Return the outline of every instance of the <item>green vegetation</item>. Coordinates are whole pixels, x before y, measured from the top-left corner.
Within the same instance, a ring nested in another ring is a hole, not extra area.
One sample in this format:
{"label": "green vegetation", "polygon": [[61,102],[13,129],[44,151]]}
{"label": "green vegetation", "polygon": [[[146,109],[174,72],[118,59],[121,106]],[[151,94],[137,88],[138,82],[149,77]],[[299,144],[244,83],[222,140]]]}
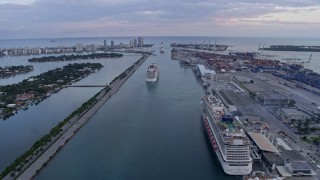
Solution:
{"label": "green vegetation", "polygon": [[[21,169],[25,164],[29,163],[31,157],[39,155],[39,153],[44,151],[45,146],[53,140],[53,137],[59,136],[59,137],[63,134],[59,134],[62,132],[62,127],[69,122],[72,118],[76,116],[80,116],[92,107],[96,102],[100,100],[101,99],[97,99],[100,94],[103,93],[105,94],[111,89],[108,85],[107,87],[103,89],[88,100],[80,106],[77,110],[73,111],[70,115],[53,128],[51,130],[48,134],[44,136],[33,144],[33,145],[29,150],[19,157],[10,165],[6,168],[2,172],[0,175],[0,180],[2,176],[3,177],[7,176],[9,173],[14,172],[19,172],[23,169]],[[118,76],[112,80],[110,84],[111,84],[120,78],[121,79],[126,76],[129,71],[131,70],[142,61],[144,57],[142,57],[131,66]],[[11,174],[11,176],[16,176],[13,174]],[[91,63],[87,63],[85,64],[89,64]]]}
{"label": "green vegetation", "polygon": [[304,135],[306,134],[310,134],[309,123],[310,125],[310,120],[308,119],[307,118],[303,124],[300,119],[299,121],[298,119],[298,122],[296,126],[296,127],[299,132],[299,133]]}
{"label": "green vegetation", "polygon": [[60,90],[62,86],[79,80],[93,72],[100,70],[103,66],[99,63],[76,63],[67,65],[62,68],[57,68],[36,76],[32,77],[17,84],[8,85],[0,87],[0,108],[2,112],[1,116],[5,119],[11,116],[17,111],[21,109],[26,109],[27,106],[34,102],[38,102],[44,99],[49,95]]}
{"label": "green vegetation", "polygon": [[288,104],[289,107],[295,107],[296,102],[294,100],[290,100]]}
{"label": "green vegetation", "polygon": [[51,142],[52,138],[57,136],[62,130],[61,128],[70,121],[73,117],[78,116],[85,112],[87,110],[93,105],[94,105],[97,100],[97,97],[105,90],[107,93],[110,89],[110,87],[106,87],[105,89],[102,90],[96,94],[84,103],[79,108],[74,111],[66,118],[58,124],[58,125],[51,129],[51,131],[33,144],[33,145],[29,150],[19,157],[9,166],[2,172],[0,178],[4,177],[13,171],[20,171],[21,169],[21,164],[28,163],[30,158],[38,154],[45,149],[42,148],[50,142]]}
{"label": "green vegetation", "polygon": [[260,48],[260,50],[278,51],[295,51],[312,52],[320,52],[320,46],[302,46],[286,45],[271,45],[270,47],[266,48]]}
{"label": "green vegetation", "polygon": [[145,44],[141,47],[145,47],[148,48],[153,46],[155,44]]}
{"label": "green vegetation", "polygon": [[319,145],[320,143],[320,136],[316,136],[318,137],[311,137],[312,142],[316,145]]}
{"label": "green vegetation", "polygon": [[123,56],[123,54],[113,53],[91,53],[93,54],[81,55],[73,55],[75,54],[69,55],[53,56],[49,56],[37,58],[32,58],[27,61],[32,62],[44,62],[61,61],[69,61],[81,59],[81,60],[86,59],[91,59],[108,58],[118,58]]}
{"label": "green vegetation", "polygon": [[314,137],[310,136],[309,139],[307,136],[303,136],[302,138],[301,136],[301,140],[303,140],[303,141],[308,143],[312,143],[316,145],[319,145],[320,143],[320,136],[312,136]]}
{"label": "green vegetation", "polygon": [[24,74],[30,72],[34,70],[33,66],[29,65],[25,66],[22,65],[18,66],[12,66],[4,67],[0,67],[0,78],[3,79],[1,78],[6,78],[14,76],[20,74]]}
{"label": "green vegetation", "polygon": [[121,79],[125,77],[129,71],[133,69],[135,65],[136,66],[137,65],[142,61],[143,57],[141,58],[137,61],[131,66],[128,68],[123,72],[115,78],[112,80],[110,84],[111,84],[115,81],[120,78]]}

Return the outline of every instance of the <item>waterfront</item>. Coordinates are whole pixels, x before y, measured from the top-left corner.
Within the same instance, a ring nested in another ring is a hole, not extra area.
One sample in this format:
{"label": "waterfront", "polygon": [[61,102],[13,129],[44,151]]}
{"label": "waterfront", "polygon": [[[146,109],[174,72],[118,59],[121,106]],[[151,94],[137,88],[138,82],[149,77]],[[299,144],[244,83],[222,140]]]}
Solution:
{"label": "waterfront", "polygon": [[[16,115],[6,120],[0,120],[0,140],[1,144],[0,159],[0,169],[3,169],[11,163],[29,148],[31,147],[33,143],[45,134],[47,134],[50,130],[84,102],[90,98],[102,88],[75,88],[72,87],[63,89],[56,94],[54,94],[45,100],[41,102],[36,106],[32,106],[26,111],[21,111]],[[96,84],[103,85],[110,81],[137,60],[140,56],[124,56],[123,58],[117,59],[94,60],[89,62],[100,62],[104,66],[100,71],[89,76],[74,84],[83,84],[87,85]],[[57,62],[55,63],[40,63],[35,65],[36,71],[41,72],[41,71],[45,72],[56,67],[61,67],[67,64],[66,62]],[[20,75],[20,79],[24,79],[31,76],[29,73],[24,75]],[[89,61],[75,61],[71,63],[85,62]],[[15,81],[17,80],[9,78],[8,81]]]}
{"label": "waterfront", "polygon": [[[180,69],[178,61],[171,61],[169,43],[179,41],[190,42],[190,39],[165,39],[165,54],[159,54],[155,57],[151,57],[128,81],[118,93],[106,103],[87,125],[79,132],[41,173],[37,179],[86,179],[90,178],[101,179],[212,179],[216,177],[225,177],[218,161],[210,152],[209,146],[206,141],[200,119],[200,100],[203,94],[190,69]],[[3,167],[7,165],[33,144],[33,142],[46,133],[55,125],[86,100],[102,88],[68,88],[52,96],[38,105],[18,115],[15,121],[8,120],[0,123],[0,134],[3,150],[0,155],[4,160],[0,162]],[[119,64],[119,60],[102,60],[107,64],[112,61],[111,66],[106,66],[98,73],[88,77],[76,84],[102,84],[111,80],[140,57],[127,57]],[[158,63],[160,70],[160,81],[154,86],[146,86],[145,77],[147,65],[153,62]],[[44,72],[55,66],[59,67],[66,63],[38,64],[34,73]],[[14,58],[0,59],[9,64],[29,64],[22,60],[27,58]],[[313,62],[317,68],[319,55],[314,55]],[[29,77],[31,73],[17,77],[21,79]],[[204,38],[200,37],[196,40],[202,43]],[[7,81],[15,81],[19,82],[16,77]],[[156,45],[155,50],[159,51],[160,47]],[[91,62],[101,62],[99,59]],[[160,43],[159,37],[156,43]],[[118,71],[113,67],[119,67]]]}
{"label": "waterfront", "polygon": [[[88,101],[85,103],[92,102],[87,106],[83,108],[83,104],[80,108],[84,111],[79,116],[79,112],[65,123],[60,129],[64,132],[59,133],[59,136],[53,135],[52,130],[50,133],[52,138],[57,137],[57,140],[53,140],[53,144],[49,144],[50,147],[30,165],[26,165],[27,168],[23,172],[17,179],[32,179],[32,177],[36,176],[41,169],[46,166],[46,165],[55,154],[59,152],[59,151],[80,129],[83,125],[87,123],[96,112],[113,96],[126,81],[136,70],[151,54],[144,54],[140,59],[118,76],[109,84],[109,86],[104,89],[94,96]],[[7,177],[3,179],[11,179]],[[12,174],[7,176],[9,177],[13,175]],[[26,159],[30,159],[28,156]],[[44,147],[46,143],[45,142]]]}
{"label": "waterfront", "polygon": [[[212,179],[216,177],[234,179],[234,177],[224,175],[219,163],[210,151],[203,129],[200,118],[200,100],[203,95],[202,90],[190,69],[180,69],[178,61],[170,61],[170,52],[162,55],[150,57],[109,101],[98,112],[61,151],[35,179],[86,179],[90,178],[99,179]],[[159,82],[153,86],[148,86],[145,81],[146,67],[153,62],[159,64],[160,74]]]}
{"label": "waterfront", "polygon": [[[165,51],[167,52],[172,49],[169,47],[170,43],[205,43],[203,42],[214,44],[222,44],[230,46],[227,50],[243,51],[247,52],[257,51],[260,43],[260,47],[280,44],[287,45],[301,45],[320,46],[320,40],[319,38],[275,37],[238,37],[216,36],[166,36],[162,37],[151,36],[147,37],[144,37],[145,43],[150,44],[155,43],[156,45],[163,41]],[[135,37],[94,37],[92,38],[88,37],[86,38],[57,38],[55,43],[50,42],[51,39],[35,39],[13,40],[0,40],[0,48],[27,47],[48,47],[69,46],[73,46],[79,43],[86,45],[91,44],[102,45],[105,39],[110,46],[110,41],[114,41],[117,44],[122,43],[127,44]],[[271,58],[280,60],[286,58],[301,58],[306,62],[312,53],[313,56],[310,64],[306,64],[307,67],[319,73],[320,73],[320,52],[311,52],[277,51],[265,51],[265,54],[270,55],[274,55],[276,56]],[[13,61],[31,58],[32,57],[40,57],[38,56],[23,56],[19,57],[11,57],[0,58],[0,61],[4,63],[3,66],[9,64]],[[157,50],[161,47],[157,45]],[[6,58],[5,62],[1,61]]]}

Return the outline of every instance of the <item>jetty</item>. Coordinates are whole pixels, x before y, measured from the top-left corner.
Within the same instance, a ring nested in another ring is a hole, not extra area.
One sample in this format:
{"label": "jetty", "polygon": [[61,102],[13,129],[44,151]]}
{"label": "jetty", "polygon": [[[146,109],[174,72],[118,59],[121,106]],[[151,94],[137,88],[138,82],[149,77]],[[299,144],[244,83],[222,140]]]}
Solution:
{"label": "jetty", "polygon": [[109,87],[106,85],[66,85],[62,86],[63,88],[70,87]]}
{"label": "jetty", "polygon": [[47,145],[45,150],[38,157],[33,159],[30,163],[19,172],[11,172],[2,179],[6,180],[10,180],[14,179],[25,180],[34,178],[38,174],[42,168],[44,168],[47,164],[61,149],[79,130],[84,124],[90,120],[90,119],[119,89],[129,78],[152,53],[142,53],[143,56],[131,66],[113,80],[108,86],[103,89],[96,95],[96,99],[92,105],[82,113],[76,115],[69,120],[61,129],[62,132]]}

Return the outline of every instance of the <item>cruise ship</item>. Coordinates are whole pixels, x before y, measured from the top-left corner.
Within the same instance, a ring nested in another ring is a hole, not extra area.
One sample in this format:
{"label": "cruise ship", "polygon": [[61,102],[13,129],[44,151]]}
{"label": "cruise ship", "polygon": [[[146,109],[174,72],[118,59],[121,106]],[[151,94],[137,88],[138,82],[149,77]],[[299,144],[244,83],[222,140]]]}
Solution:
{"label": "cruise ship", "polygon": [[163,42],[161,42],[161,46],[160,51],[162,53],[166,52],[164,51]]}
{"label": "cruise ship", "polygon": [[164,48],[162,46],[160,49],[161,54],[162,53],[164,53]]}
{"label": "cruise ship", "polygon": [[226,174],[233,175],[247,175],[251,173],[252,169],[252,159],[250,155],[250,143],[249,139],[245,133],[243,129],[241,129],[240,122],[236,121],[226,108],[219,98],[213,95],[208,95],[203,98],[202,103],[202,109],[203,111],[202,118],[206,132],[209,138],[213,150],[217,156],[223,169]]}
{"label": "cruise ship", "polygon": [[156,63],[152,63],[152,64],[148,66],[148,68],[146,76],[146,81],[149,82],[155,82],[157,81],[159,76],[159,72],[158,65]]}

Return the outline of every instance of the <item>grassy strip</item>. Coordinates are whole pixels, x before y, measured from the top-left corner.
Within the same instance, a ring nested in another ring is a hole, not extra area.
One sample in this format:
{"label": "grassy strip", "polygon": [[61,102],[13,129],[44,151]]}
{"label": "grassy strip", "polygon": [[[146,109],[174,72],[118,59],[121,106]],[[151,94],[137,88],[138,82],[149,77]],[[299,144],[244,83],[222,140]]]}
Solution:
{"label": "grassy strip", "polygon": [[[20,168],[16,169],[19,165],[24,163],[27,158],[33,156],[38,150],[40,148],[44,146],[49,142],[51,141],[52,137],[53,137],[59,134],[62,129],[60,129],[74,117],[77,115],[79,116],[80,115],[84,112],[92,105],[98,100],[96,99],[104,89],[103,89],[81,105],[81,107],[80,107],[74,111],[66,118],[53,128],[52,128],[50,132],[34,143],[32,147],[22,155],[16,159],[13,163],[3,170],[0,177],[4,177],[10,173],[10,172],[20,170],[18,169]],[[110,87],[106,87],[106,93],[111,89]]]}
{"label": "grassy strip", "polygon": [[[14,161],[13,163],[3,170],[0,176],[0,180],[3,177],[7,176],[10,172],[18,170],[17,167],[21,164],[30,156],[31,156],[37,152],[37,149],[43,146],[47,143],[51,141],[51,138],[59,134],[60,131],[62,131],[62,127],[71,120],[74,116],[79,115],[89,108],[90,106],[94,104],[97,99],[96,99],[104,89],[103,89],[87,101],[83,103],[81,107],[74,111],[66,118],[53,128],[51,130],[47,135],[43,136],[40,140],[36,141],[32,147],[26,152]],[[143,56],[131,66],[118,76],[112,80],[110,84],[111,84],[120,78],[121,79],[127,75],[127,72],[131,70],[143,60],[144,56]],[[107,93],[111,88],[109,87],[105,88],[106,92],[104,93]]]}
{"label": "grassy strip", "polygon": [[142,59],[146,57],[144,56],[141,58],[133,64],[133,65],[129,67],[123,72],[115,78],[112,80],[110,84],[111,84],[117,80],[120,79],[124,78],[127,74],[127,72],[128,72],[134,68],[134,66],[138,65],[142,60]]}

